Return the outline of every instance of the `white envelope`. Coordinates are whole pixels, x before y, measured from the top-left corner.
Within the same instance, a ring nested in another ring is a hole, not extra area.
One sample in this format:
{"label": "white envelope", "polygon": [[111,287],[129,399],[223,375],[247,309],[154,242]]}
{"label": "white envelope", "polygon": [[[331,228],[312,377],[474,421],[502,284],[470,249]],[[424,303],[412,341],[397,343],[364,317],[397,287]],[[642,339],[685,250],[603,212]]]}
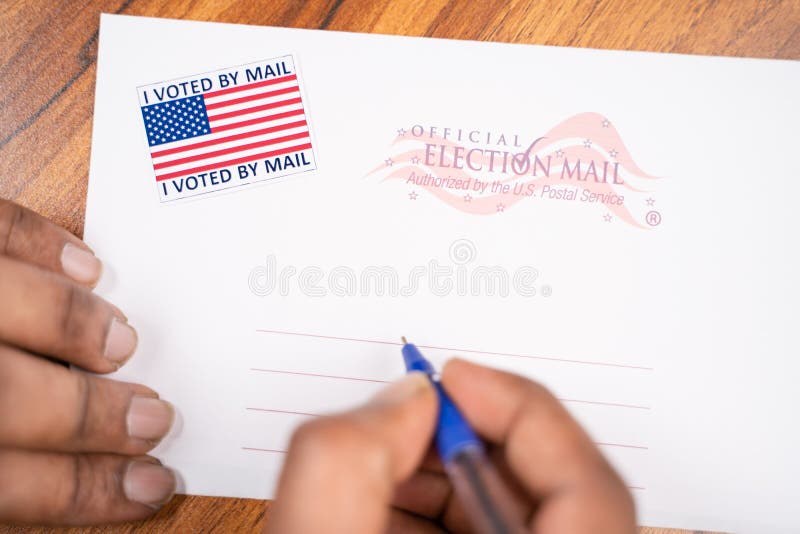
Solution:
{"label": "white envelope", "polygon": [[182,427],[154,452],[182,475],[186,493],[271,498],[292,429],[310,417],[350,407],[403,374],[399,336],[415,341],[437,366],[454,355],[529,376],[549,386],[584,426],[632,489],[641,524],[743,532],[798,532],[798,390],[800,345],[795,330],[800,293],[797,219],[800,69],[796,62],[543,47],[243,26],[103,15],[101,27],[92,153],[85,237],[108,268],[98,292],[124,309],[141,336],[137,353],[116,377],[147,384],[178,407]]}

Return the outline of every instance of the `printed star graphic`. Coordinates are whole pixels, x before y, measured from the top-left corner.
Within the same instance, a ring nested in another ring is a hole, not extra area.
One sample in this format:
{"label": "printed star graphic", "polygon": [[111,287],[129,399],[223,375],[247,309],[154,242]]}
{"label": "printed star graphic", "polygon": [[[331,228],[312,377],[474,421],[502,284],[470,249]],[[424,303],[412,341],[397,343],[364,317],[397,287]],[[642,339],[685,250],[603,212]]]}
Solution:
{"label": "printed star graphic", "polygon": [[405,136],[406,130],[402,128],[401,128],[397,130],[398,136]]}
{"label": "printed star graphic", "polygon": [[607,222],[611,222],[612,218],[613,217],[609,214],[605,214],[603,217],[606,223]]}
{"label": "printed star graphic", "polygon": [[417,156],[415,156],[411,158],[411,163],[415,165],[418,164],[420,160],[419,159]]}
{"label": "printed star graphic", "polygon": [[556,155],[559,159],[560,158],[564,156],[564,154],[563,150],[559,149],[556,151]]}
{"label": "printed star graphic", "polygon": [[613,148],[610,152],[610,155],[611,157],[616,159],[618,152],[614,149]]}
{"label": "printed star graphic", "polygon": [[416,200],[418,195],[417,194],[415,191],[411,191],[413,192],[409,193],[409,199],[412,200]]}
{"label": "printed star graphic", "polygon": [[504,204],[500,203],[496,206],[498,214],[504,212],[505,207]]}
{"label": "printed star graphic", "polygon": [[655,198],[654,200],[651,196],[650,198],[646,199],[646,202],[648,206],[653,206],[655,202]]}
{"label": "printed star graphic", "polygon": [[602,127],[607,128],[610,124],[610,123],[607,118],[602,121]]}
{"label": "printed star graphic", "polygon": [[385,161],[386,166],[390,167],[391,166],[392,166],[394,162],[393,161],[391,158],[387,158]]}
{"label": "printed star graphic", "polygon": [[465,202],[471,202],[472,198],[471,195],[468,194],[463,197]]}
{"label": "printed star graphic", "polygon": [[583,143],[584,147],[589,148],[592,146],[592,142],[590,139],[586,139]]}

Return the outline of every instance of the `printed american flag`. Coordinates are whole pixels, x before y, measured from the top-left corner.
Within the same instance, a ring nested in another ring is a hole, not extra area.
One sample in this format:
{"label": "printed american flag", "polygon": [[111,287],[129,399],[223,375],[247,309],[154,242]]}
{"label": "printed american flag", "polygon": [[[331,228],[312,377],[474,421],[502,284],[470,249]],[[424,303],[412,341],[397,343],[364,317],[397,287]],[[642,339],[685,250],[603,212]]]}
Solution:
{"label": "printed american flag", "polygon": [[141,107],[157,182],[213,170],[225,167],[292,153],[311,148],[308,126],[296,76],[292,74],[249,84],[206,92],[202,94]]}

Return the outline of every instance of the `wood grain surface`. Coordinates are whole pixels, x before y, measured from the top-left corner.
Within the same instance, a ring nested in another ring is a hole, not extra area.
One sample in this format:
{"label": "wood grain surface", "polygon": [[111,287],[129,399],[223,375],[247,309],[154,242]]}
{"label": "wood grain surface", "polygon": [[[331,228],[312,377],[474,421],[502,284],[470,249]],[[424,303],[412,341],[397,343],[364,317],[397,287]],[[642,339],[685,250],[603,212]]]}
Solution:
{"label": "wood grain surface", "polygon": [[[0,196],[32,208],[82,236],[89,160],[99,16],[103,12],[249,24],[552,45],[769,58],[800,59],[800,3],[796,0],[618,0],[614,1],[574,0],[528,2],[521,0],[315,0],[307,2],[283,0],[160,0],[96,0],[74,1],[34,0],[0,0]],[[177,497],[149,522],[67,531],[72,532],[258,532],[270,505],[256,500],[191,497]],[[60,532],[64,529],[0,526],[0,532]],[[677,534],[678,530],[642,528],[642,534]]]}

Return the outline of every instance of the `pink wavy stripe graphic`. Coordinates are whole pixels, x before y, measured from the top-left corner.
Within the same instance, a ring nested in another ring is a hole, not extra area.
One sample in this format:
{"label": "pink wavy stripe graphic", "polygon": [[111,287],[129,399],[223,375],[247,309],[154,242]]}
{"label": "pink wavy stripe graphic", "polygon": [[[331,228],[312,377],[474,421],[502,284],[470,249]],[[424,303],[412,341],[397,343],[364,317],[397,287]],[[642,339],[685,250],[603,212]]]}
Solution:
{"label": "pink wavy stripe graphic", "polygon": [[[645,172],[636,164],[617,131],[602,114],[587,112],[568,118],[531,143],[528,147],[494,146],[495,154],[484,148],[470,160],[473,167],[486,168],[492,166],[494,173],[482,175],[481,181],[497,181],[504,184],[514,183],[523,190],[530,185],[535,185],[538,196],[544,186],[575,186],[599,195],[618,195],[617,187],[640,193],[645,191],[631,185],[624,177],[630,175],[650,180],[659,178]],[[414,137],[398,135],[393,144],[416,142],[420,147],[392,155],[390,171],[382,180],[407,180],[412,172],[418,175],[432,174],[464,181],[478,178],[470,173],[481,172],[465,168],[464,155],[468,149],[453,140],[434,135]],[[465,213],[484,215],[494,214],[512,206],[529,196],[516,195],[513,191],[472,197],[473,191],[451,189],[424,184],[414,186],[421,188],[448,205]],[[574,166],[579,159],[584,166],[583,173],[588,170],[587,162],[594,162],[598,178],[602,178],[606,161],[606,182],[588,178],[584,181],[570,178],[561,179],[565,161]],[[624,204],[602,204],[619,219],[639,228],[648,228],[636,220]],[[431,168],[425,165],[427,155],[425,144],[437,145]],[[461,150],[462,168],[453,167],[455,149]],[[613,170],[616,163],[623,183],[613,184]],[[368,176],[387,171],[387,165],[380,165],[369,171]],[[513,169],[521,170],[526,158],[529,162],[528,171],[516,175]],[[500,154],[504,151],[510,152],[504,159]]]}
{"label": "pink wavy stripe graphic", "polygon": [[644,178],[656,179],[660,177],[645,173],[635,162],[614,125],[602,115],[594,112],[586,112],[574,116],[567,119],[553,128],[545,134],[546,139],[553,141],[568,138],[574,138],[589,139],[603,147],[609,152],[613,149],[617,151],[616,160],[631,173]]}

